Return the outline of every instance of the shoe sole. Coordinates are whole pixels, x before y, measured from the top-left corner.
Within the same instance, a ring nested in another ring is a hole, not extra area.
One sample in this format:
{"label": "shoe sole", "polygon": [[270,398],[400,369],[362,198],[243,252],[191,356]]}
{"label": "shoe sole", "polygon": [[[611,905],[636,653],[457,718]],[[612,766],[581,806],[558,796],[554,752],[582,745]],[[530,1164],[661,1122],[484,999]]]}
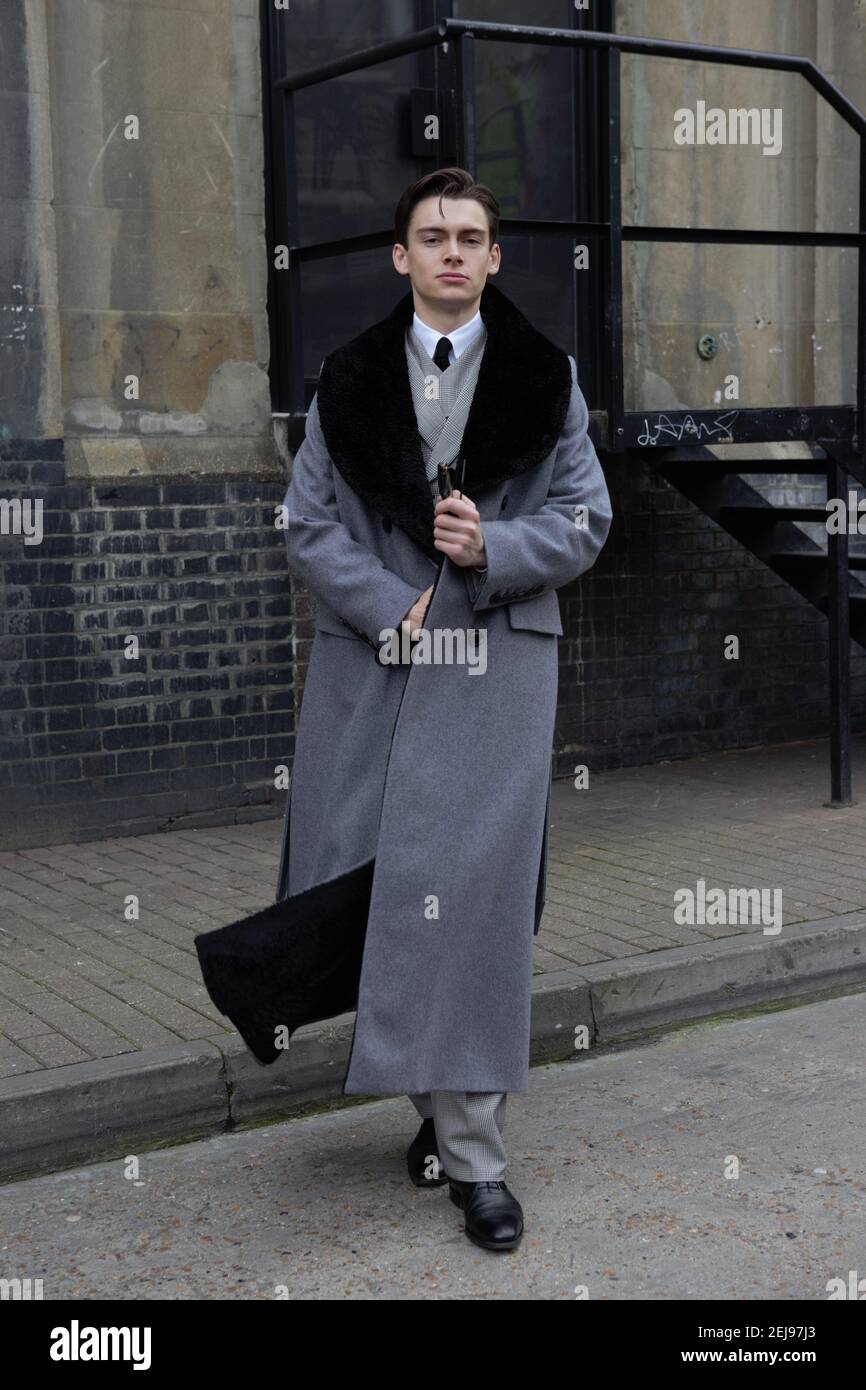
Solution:
{"label": "shoe sole", "polygon": [[[524,1232],[523,1228],[515,1237],[500,1241],[487,1240],[474,1233],[464,1222],[464,1229],[467,1236],[475,1245],[485,1249],[496,1251],[513,1249],[517,1247],[522,1239]],[[464,1210],[464,1203],[462,1195],[458,1189],[450,1186],[449,1193],[450,1199],[460,1210]]]}

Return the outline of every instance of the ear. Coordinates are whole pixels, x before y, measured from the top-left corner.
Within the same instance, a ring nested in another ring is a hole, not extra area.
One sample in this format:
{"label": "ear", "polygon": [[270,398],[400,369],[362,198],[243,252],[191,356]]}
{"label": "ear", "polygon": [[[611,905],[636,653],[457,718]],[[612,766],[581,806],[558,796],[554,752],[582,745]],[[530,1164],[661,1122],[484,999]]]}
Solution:
{"label": "ear", "polygon": [[406,251],[404,246],[399,243],[395,243],[392,248],[392,257],[394,266],[398,273],[405,276],[409,274],[408,266],[406,262]]}

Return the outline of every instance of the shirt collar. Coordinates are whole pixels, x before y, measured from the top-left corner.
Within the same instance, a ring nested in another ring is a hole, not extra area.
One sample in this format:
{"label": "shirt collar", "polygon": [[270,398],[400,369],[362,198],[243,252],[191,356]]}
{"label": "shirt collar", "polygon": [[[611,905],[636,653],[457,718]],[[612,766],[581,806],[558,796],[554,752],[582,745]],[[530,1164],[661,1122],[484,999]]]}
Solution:
{"label": "shirt collar", "polygon": [[451,365],[471,345],[483,330],[484,325],[480,310],[466,323],[446,335],[430,327],[415,313],[413,317],[413,330],[429,357],[433,357],[437,345],[441,337],[447,336],[452,344]]}

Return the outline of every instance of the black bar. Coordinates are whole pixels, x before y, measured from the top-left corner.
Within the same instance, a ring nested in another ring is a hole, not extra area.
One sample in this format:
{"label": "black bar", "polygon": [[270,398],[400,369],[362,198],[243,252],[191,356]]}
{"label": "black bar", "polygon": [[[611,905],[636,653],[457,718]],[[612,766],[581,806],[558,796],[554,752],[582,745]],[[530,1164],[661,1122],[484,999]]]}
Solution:
{"label": "black bar", "polygon": [[477,38],[500,42],[555,44],[607,48],[616,47],[622,52],[644,55],[800,73],[856,131],[866,134],[866,117],[820,69],[806,57],[754,50],[733,48],[593,31],[511,25],[467,20],[451,19],[442,21],[438,27],[442,37],[471,30]]}
{"label": "black bar", "polygon": [[[866,244],[861,240],[858,257],[858,279],[857,284],[858,308],[857,347],[856,351],[857,395],[856,445],[862,458],[866,452]],[[861,235],[866,231],[866,141],[861,135],[860,144],[859,177],[859,227]]]}
{"label": "black bar", "polygon": [[285,214],[285,241],[289,248],[289,268],[276,274],[286,276],[285,310],[287,317],[286,331],[288,336],[287,393],[289,407],[296,412],[305,407],[303,362],[304,358],[301,303],[300,259],[291,248],[298,242],[300,233],[297,192],[295,127],[294,122],[294,95],[290,92],[285,94],[283,107],[284,125],[284,158],[286,195]]}
{"label": "black bar", "polygon": [[608,238],[610,231],[609,223],[592,220],[583,220],[567,221],[563,220],[503,218],[500,224],[503,231],[517,235],[563,235],[570,238],[579,235],[593,235]]}
{"label": "black bar", "polygon": [[[608,154],[609,112],[607,102],[607,54],[601,49],[573,48],[576,105],[575,116],[575,146],[577,205],[573,211],[580,220],[577,236],[589,241],[594,233],[608,239],[608,224],[596,225],[607,213],[606,197]],[[576,332],[578,377],[590,408],[604,404],[606,345],[604,327],[605,310],[604,303],[605,278],[603,258],[607,247],[591,244],[592,270],[588,276],[573,272],[576,303]],[[578,30],[596,29],[611,32],[615,29],[612,0],[596,0],[593,7],[594,27],[586,10],[575,11],[574,24]],[[602,274],[598,273],[595,258],[598,253]]]}
{"label": "black bar", "polygon": [[[817,407],[778,407],[739,409],[684,410],[627,412],[624,418],[626,447],[630,449],[664,449],[698,445],[708,446],[731,442],[774,442],[787,440],[834,441],[849,445],[854,431],[856,412],[854,405],[840,405]],[[748,471],[744,463],[740,471]]]}
{"label": "black bar", "polygon": [[262,37],[260,59],[265,106],[264,135],[265,227],[265,245],[267,249],[267,316],[271,337],[271,354],[269,380],[272,408],[282,403],[288,353],[284,338],[285,309],[283,299],[283,286],[273,264],[273,248],[278,242],[277,228],[284,228],[284,185],[276,173],[283,168],[282,143],[282,101],[273,94],[274,72],[279,70],[280,55],[278,33],[278,17],[272,6],[262,0],[260,17]]}
{"label": "black bar", "polygon": [[[631,225],[622,225],[621,233],[623,241],[631,241],[722,244],[748,244],[859,247],[866,248],[866,233],[838,233],[766,231],[754,229],[696,229]],[[502,218],[500,225],[503,234],[526,235],[598,236],[607,239],[610,234],[610,223],[586,220],[567,221],[563,220]],[[343,238],[330,242],[291,247],[304,259],[315,259],[357,250],[371,249],[393,241],[392,231]]]}
{"label": "black bar", "polygon": [[477,158],[474,41],[472,33],[461,33],[456,39],[455,52],[457,122],[457,164],[477,177]]}
{"label": "black bar", "polygon": [[[774,442],[787,439],[813,441],[840,448],[850,447],[855,417],[855,407],[842,405],[828,407],[756,408],[737,412],[733,442],[753,443]],[[637,444],[636,440],[648,424],[663,418],[677,428],[689,420],[712,427],[719,411],[671,411],[667,412],[627,412],[624,417],[626,447],[640,454],[649,446]],[[698,439],[688,431],[683,433],[682,444],[664,434],[659,437],[656,449],[659,453],[669,450],[679,458],[679,447],[718,444],[722,439],[707,434]],[[589,435],[598,449],[610,450],[607,412],[590,410]],[[289,441],[295,448],[302,441],[307,411],[306,406],[300,411],[280,412],[290,430]],[[695,467],[725,466],[722,460],[709,458],[695,463]],[[823,471],[824,463],[813,465],[804,460],[803,472]],[[747,472],[746,464],[740,459],[732,471]]]}
{"label": "black bar", "polygon": [[443,20],[436,26],[350,54],[343,58],[304,72],[288,75],[276,80],[274,86],[275,91],[291,92],[315,85],[349,73],[434,46],[445,37],[442,26],[455,22],[451,20]]}
{"label": "black bar", "polygon": [[[739,412],[733,442],[760,443],[786,439],[824,441],[830,446],[850,446],[855,411],[852,406],[798,408],[757,408]],[[625,416],[627,448],[641,454],[646,447],[634,443],[647,419],[654,420],[662,416],[676,425],[690,420],[712,426],[718,412],[710,411],[651,412],[648,416],[628,411]],[[606,412],[590,410],[589,434],[598,448],[610,449]],[[682,446],[662,435],[656,447],[659,453],[669,450],[679,459],[679,448],[723,442],[708,435],[697,440],[691,433],[684,433]],[[293,427],[298,427],[297,443],[302,439],[307,409],[279,413]],[[695,467],[725,466],[724,460],[709,458],[695,463]],[[728,471],[749,472],[743,460],[736,460],[736,467]],[[824,471],[822,465],[802,468],[803,473]]]}
{"label": "black bar", "polygon": [[863,248],[866,243],[866,235],[862,232],[842,233],[804,232],[748,229],[696,228],[632,225],[623,225],[622,234],[624,240],[651,242],[673,242],[725,244],[787,245],[853,247]]}
{"label": "black bar", "polygon": [[286,91],[297,90],[431,46],[443,39],[469,32],[481,39],[498,42],[533,43],[605,48],[617,47],[621,52],[800,73],[851,126],[862,134],[866,132],[866,118],[811,60],[799,56],[593,31],[511,25],[449,18],[442,20],[434,27],[348,55],[344,58],[308,71],[277,79],[274,89]]}
{"label": "black bar", "polygon": [[609,112],[607,144],[607,206],[609,226],[608,258],[606,269],[606,350],[608,382],[606,394],[608,417],[609,448],[615,452],[625,448],[623,364],[624,360],[621,191],[621,135],[620,52],[616,46],[608,49],[606,105]]}
{"label": "black bar", "polygon": [[[573,217],[584,220],[598,216],[595,196],[594,173],[598,140],[591,136],[593,122],[598,112],[598,123],[601,130],[601,118],[592,79],[599,55],[590,50],[574,49],[571,55],[571,104],[573,197],[570,210]],[[595,325],[591,297],[587,290],[592,288],[592,279],[572,267],[572,308],[574,351],[578,374],[588,403],[594,404],[601,400],[599,361],[594,335]],[[573,11],[572,24],[578,28],[587,18],[587,11]]]}
{"label": "black bar", "polygon": [[619,52],[800,73],[853,128],[862,134],[866,133],[866,118],[811,60],[798,56],[617,34],[596,31],[512,25],[445,18],[432,28],[354,53],[332,63],[278,79],[274,84],[275,90],[296,91],[433,45],[442,40],[468,33],[487,41],[603,48],[618,47]]}
{"label": "black bar", "polygon": [[[850,727],[850,630],[848,543],[847,526],[828,534],[828,586],[827,613],[829,625],[829,678],[831,769],[831,806],[849,806],[851,802]],[[832,457],[828,460],[827,477],[828,497],[843,497],[847,503],[848,477],[845,468]]]}
{"label": "black bar", "polygon": [[[281,407],[288,403],[295,408],[304,408],[302,326],[301,321],[299,267],[291,251],[292,244],[300,238],[295,170],[295,143],[293,102],[291,97],[274,96],[271,83],[268,124],[271,164],[269,172],[270,199],[268,205],[267,234],[269,319],[273,333],[274,357],[270,373],[272,401]],[[268,68],[270,74],[284,70],[286,63],[286,31],[281,15],[268,6]],[[290,247],[289,269],[277,270],[274,262],[275,250],[280,244]]]}
{"label": "black bar", "polygon": [[[579,235],[594,235],[607,238],[609,234],[608,223],[587,222],[547,221],[540,219],[514,219],[502,218],[500,224],[501,233],[514,235],[559,234],[569,238]],[[393,229],[378,232],[347,237],[332,241],[292,247],[302,260],[311,259],[369,249],[393,243]]]}
{"label": "black bar", "polygon": [[355,253],[392,245],[395,237],[393,228],[380,232],[363,234],[322,243],[315,243],[305,246],[292,246],[291,250],[294,258],[301,262],[312,261],[339,255]]}

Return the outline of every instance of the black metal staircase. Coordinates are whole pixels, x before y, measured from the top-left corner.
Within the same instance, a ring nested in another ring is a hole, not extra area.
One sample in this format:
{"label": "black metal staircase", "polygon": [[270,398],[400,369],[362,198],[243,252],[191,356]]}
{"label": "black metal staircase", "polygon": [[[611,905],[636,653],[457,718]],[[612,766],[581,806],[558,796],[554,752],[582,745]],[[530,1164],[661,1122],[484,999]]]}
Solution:
{"label": "black metal staircase", "polygon": [[[830,601],[831,536],[826,535],[827,545],[820,544],[803,532],[797,522],[826,527],[828,512],[823,504],[774,504],[739,476],[764,472],[776,475],[788,471],[780,459],[758,459],[726,464],[706,449],[667,451],[652,460],[659,474],[826,616]],[[854,572],[866,572],[866,550],[852,551],[849,546],[847,558],[850,637],[866,650],[866,586]],[[796,466],[796,474],[822,475],[826,482],[833,469],[832,460],[821,461],[819,449],[814,451],[814,463],[805,459]],[[827,487],[827,497],[833,496],[832,488]]]}
{"label": "black metal staircase", "polygon": [[[848,642],[851,638],[866,650],[866,585],[859,576],[866,574],[866,535],[857,550],[850,547],[847,528],[837,533],[827,529],[829,499],[842,499],[846,525],[858,526],[859,500],[857,484],[866,485],[866,466],[857,452],[811,446],[812,459],[799,461],[790,472],[824,478],[825,504],[779,504],[768,500],[740,475],[766,473],[776,475],[787,471],[782,460],[771,458],[723,461],[707,448],[654,450],[652,461],[660,475],[828,618],[830,637],[831,750],[831,805],[851,805],[849,734],[850,675]],[[820,541],[806,534],[798,522],[823,529]],[[854,507],[847,506],[853,493]]]}

